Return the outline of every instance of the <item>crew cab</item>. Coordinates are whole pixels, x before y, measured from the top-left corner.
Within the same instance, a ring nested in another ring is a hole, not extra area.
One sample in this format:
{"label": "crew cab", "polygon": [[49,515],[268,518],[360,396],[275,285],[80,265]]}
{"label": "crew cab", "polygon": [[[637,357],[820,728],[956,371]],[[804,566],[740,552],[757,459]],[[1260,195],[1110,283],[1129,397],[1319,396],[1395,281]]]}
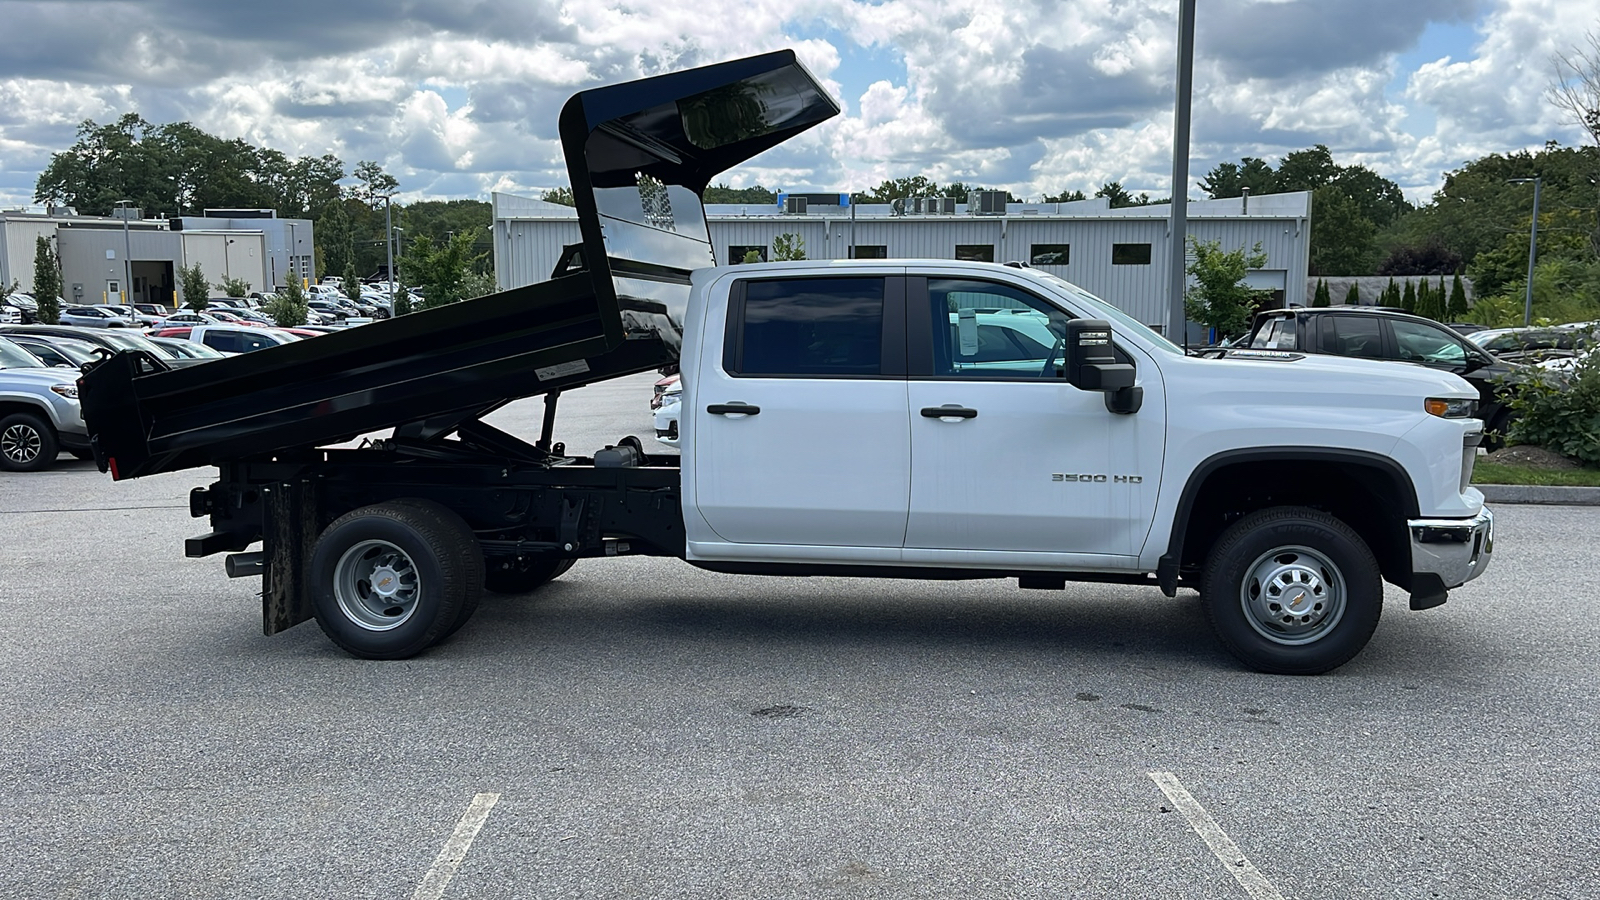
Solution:
{"label": "crew cab", "polygon": [[[1470,415],[1478,394],[1455,374],[1419,367],[1270,350],[1194,359],[1108,302],[1033,268],[941,260],[852,260],[716,267],[699,193],[723,171],[839,112],[788,50],[580,93],[563,108],[561,128],[583,241],[567,248],[549,281],[183,370],[138,353],[118,353],[84,372],[83,399],[98,464],[119,479],[214,464],[217,480],[190,493],[190,512],[212,526],[185,546],[193,557],[226,552],[229,575],[262,577],[263,630],[274,634],[313,617],[333,642],[361,658],[408,658],[447,638],[469,620],[482,592],[532,592],[582,557],[671,556],[717,573],[938,579],[1008,578],[1029,589],[1059,589],[1071,581],[1195,588],[1219,642],[1248,666],[1268,672],[1311,675],[1343,665],[1366,645],[1383,611],[1383,580],[1410,592],[1413,609],[1433,607],[1491,563],[1494,519],[1469,480],[1482,425]],[[633,436],[582,456],[551,440],[561,392],[590,382],[666,368],[681,371],[680,455],[649,455]],[[540,395],[547,406],[540,436],[508,434],[481,419],[511,399]]]}

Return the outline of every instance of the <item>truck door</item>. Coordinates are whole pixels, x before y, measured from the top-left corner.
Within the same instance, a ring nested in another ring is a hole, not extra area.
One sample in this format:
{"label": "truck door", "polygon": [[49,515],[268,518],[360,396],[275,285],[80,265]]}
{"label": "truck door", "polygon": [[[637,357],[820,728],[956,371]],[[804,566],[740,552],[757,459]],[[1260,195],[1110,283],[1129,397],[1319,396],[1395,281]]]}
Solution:
{"label": "truck door", "polygon": [[695,506],[708,524],[725,542],[899,549],[905,536],[910,464],[909,420],[905,374],[904,279],[895,275],[754,278],[735,282],[728,299],[726,322],[708,316],[707,329],[724,328],[721,360],[702,359],[693,391],[692,430],[685,435],[685,452],[695,454]]}
{"label": "truck door", "polygon": [[1133,416],[1108,413],[1102,393],[1077,390],[1058,374],[1061,334],[1069,313],[1020,286],[964,277],[908,278],[909,393],[913,467],[905,561],[950,562],[949,555],[917,551],[995,551],[1012,555],[1009,560],[983,554],[967,557],[968,564],[1047,562],[1040,554],[1087,554],[1099,557],[1129,557],[1138,554],[1149,529],[1159,484],[1164,424],[1160,379],[1153,364],[1139,365],[1139,381],[1146,391],[1142,410]]}

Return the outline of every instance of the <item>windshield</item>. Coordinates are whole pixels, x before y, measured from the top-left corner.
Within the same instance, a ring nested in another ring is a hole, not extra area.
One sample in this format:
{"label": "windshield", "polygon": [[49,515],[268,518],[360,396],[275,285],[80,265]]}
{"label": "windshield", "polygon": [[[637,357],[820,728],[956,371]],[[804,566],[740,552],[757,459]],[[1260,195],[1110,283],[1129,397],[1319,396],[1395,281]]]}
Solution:
{"label": "windshield", "polygon": [[8,340],[0,338],[0,369],[17,368],[46,368],[38,359]]}
{"label": "windshield", "polygon": [[143,336],[122,331],[100,329],[96,335],[97,339],[105,345],[111,346],[118,350],[143,350],[155,356],[162,358],[181,358],[176,353],[153,343]]}
{"label": "windshield", "polygon": [[1157,348],[1181,356],[1184,352],[1168,339],[1109,303],[1073,284],[1048,273],[1032,268],[1031,273],[1049,281],[1059,289],[1095,312],[1097,316],[1138,334]]}

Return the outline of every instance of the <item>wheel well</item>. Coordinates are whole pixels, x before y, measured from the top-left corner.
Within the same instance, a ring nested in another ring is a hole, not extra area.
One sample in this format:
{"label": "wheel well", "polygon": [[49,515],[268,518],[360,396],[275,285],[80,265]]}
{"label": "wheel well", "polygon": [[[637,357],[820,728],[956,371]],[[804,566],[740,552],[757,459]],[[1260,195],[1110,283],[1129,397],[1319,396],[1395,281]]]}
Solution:
{"label": "wheel well", "polygon": [[1275,506],[1307,506],[1327,512],[1356,530],[1372,551],[1386,580],[1408,590],[1412,570],[1405,521],[1413,512],[1415,493],[1406,475],[1369,462],[1339,460],[1278,458],[1228,462],[1211,470],[1190,494],[1187,519],[1183,519],[1184,504],[1180,504],[1181,548],[1174,546],[1179,555],[1179,572],[1186,582],[1196,583],[1213,544],[1228,526],[1249,513]]}
{"label": "wheel well", "polygon": [[47,425],[53,425],[48,411],[40,405],[17,401],[0,401],[0,418],[19,412],[31,413],[43,419]]}

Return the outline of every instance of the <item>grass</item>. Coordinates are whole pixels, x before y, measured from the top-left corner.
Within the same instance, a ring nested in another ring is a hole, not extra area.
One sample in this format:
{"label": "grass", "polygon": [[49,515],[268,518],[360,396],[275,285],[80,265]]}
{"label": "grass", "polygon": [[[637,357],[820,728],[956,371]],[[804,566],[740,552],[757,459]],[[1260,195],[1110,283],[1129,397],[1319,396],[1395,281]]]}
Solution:
{"label": "grass", "polygon": [[1600,486],[1600,469],[1587,468],[1568,470],[1538,468],[1501,464],[1479,460],[1474,469],[1472,483],[1479,484],[1530,485],[1553,486]]}

